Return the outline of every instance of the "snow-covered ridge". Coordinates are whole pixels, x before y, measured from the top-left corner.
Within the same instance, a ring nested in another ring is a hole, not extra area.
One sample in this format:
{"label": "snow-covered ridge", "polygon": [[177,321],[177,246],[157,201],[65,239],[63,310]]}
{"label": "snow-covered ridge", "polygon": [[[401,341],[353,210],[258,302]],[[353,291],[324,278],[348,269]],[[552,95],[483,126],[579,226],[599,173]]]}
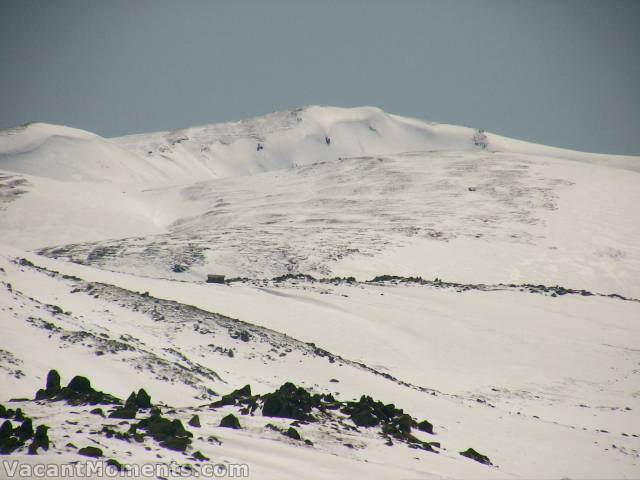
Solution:
{"label": "snow-covered ridge", "polygon": [[164,132],[134,135],[109,139],[81,130],[60,126],[36,123],[0,132],[0,169],[68,181],[83,181],[125,184],[165,185],[246,175],[349,157],[390,154],[421,151],[473,151],[482,150],[520,153],[604,164],[632,170],[640,170],[640,158],[582,153],[514,140],[471,128],[435,123],[393,115],[372,107],[346,108],[312,106],[304,108],[275,113],[242,121],[207,125]]}
{"label": "snow-covered ridge", "polygon": [[516,141],[470,128],[430,123],[388,114],[376,108],[309,107],[236,122],[110,139],[64,127],[36,124],[0,133],[0,227],[3,243],[118,271],[141,272],[152,277],[199,280],[209,271],[262,279],[288,273],[351,276],[364,279],[382,274],[415,275],[464,282],[556,284],[639,297],[640,223],[632,212],[640,201],[639,158],[586,154]]}
{"label": "snow-covered ridge", "polygon": [[[632,421],[638,409],[640,280],[640,175],[637,158],[584,154],[512,140],[479,130],[424,122],[369,108],[308,107],[237,122],[111,139],[64,127],[34,124],[0,132],[0,391],[2,423],[0,451],[28,464],[77,462],[91,445],[94,454],[126,462],[197,462],[205,460],[250,464],[252,478],[635,478],[640,458],[640,432]],[[57,369],[65,384],[81,374],[96,389],[123,399],[144,388],[167,422],[183,422],[194,435],[171,448],[138,422],[162,422],[146,407],[124,413],[115,399],[100,407],[64,401],[77,390],[49,388],[49,370]],[[265,399],[291,382],[303,390],[283,395],[326,395],[304,416],[272,416]],[[31,419],[37,427],[49,426],[50,450],[24,445]],[[210,272],[240,278],[223,285],[204,283]],[[222,396],[250,384],[253,399],[244,394],[230,404]],[[312,277],[355,277],[351,280],[313,281]],[[138,426],[147,433],[130,441]]]}

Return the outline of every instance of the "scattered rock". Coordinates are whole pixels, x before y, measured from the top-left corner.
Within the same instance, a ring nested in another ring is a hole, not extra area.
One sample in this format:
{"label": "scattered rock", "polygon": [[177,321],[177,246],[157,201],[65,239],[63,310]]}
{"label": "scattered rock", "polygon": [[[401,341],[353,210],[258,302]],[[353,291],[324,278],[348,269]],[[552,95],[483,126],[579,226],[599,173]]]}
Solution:
{"label": "scattered rock", "polygon": [[197,451],[192,454],[192,456],[193,458],[199,461],[205,461],[210,460],[209,458],[204,455],[199,451]]}
{"label": "scattered rock", "polygon": [[118,472],[122,472],[123,471],[123,467],[121,463],[118,460],[114,459],[109,459],[106,461],[106,465],[112,468],[116,471]]}
{"label": "scattered rock", "polygon": [[39,390],[36,394],[36,400],[47,398],[51,398],[61,392],[60,374],[57,371],[52,369],[48,373],[46,383],[46,388]]}
{"label": "scattered rock", "polygon": [[34,432],[32,424],[32,420],[28,418],[25,418],[20,426],[15,429],[14,433],[18,438],[20,440],[24,442],[34,436]]}
{"label": "scattered rock", "polygon": [[49,449],[50,441],[48,437],[48,427],[44,425],[39,425],[36,429],[32,442],[29,446],[28,452],[32,455],[37,454],[37,450],[40,448],[47,450]]}
{"label": "scattered rock", "polygon": [[200,428],[201,426],[200,420],[198,415],[196,414],[189,420],[188,425],[189,425],[196,428]]}
{"label": "scattered rock", "polygon": [[[411,434],[412,427],[418,427],[417,422],[409,415],[405,413],[402,409],[398,409],[392,404],[383,404],[382,402],[373,400],[370,396],[362,395],[358,402],[345,402],[341,412],[350,416],[351,420],[358,426],[365,427],[372,427],[380,425],[382,428],[382,433],[389,441],[391,437],[406,443],[411,447],[433,452],[434,450],[428,442],[424,442]],[[423,428],[427,428],[431,425],[428,423],[422,423]]]}
{"label": "scattered rock", "polygon": [[429,422],[426,420],[420,421],[417,425],[418,430],[431,434],[433,434],[433,425]]}
{"label": "scattered rock", "polygon": [[151,408],[152,404],[151,402],[151,398],[144,389],[140,388],[133,400],[138,408],[143,409]]}
{"label": "scattered rock", "polygon": [[235,429],[241,429],[241,427],[240,423],[238,419],[235,415],[231,414],[228,415],[221,419],[219,426],[221,427]]}
{"label": "scattered rock", "polygon": [[472,448],[468,448],[468,449],[462,452],[458,453],[463,456],[471,459],[483,464],[488,465],[493,465],[488,457],[479,453]]}
{"label": "scattered rock", "polygon": [[297,386],[290,382],[287,382],[274,392],[270,394],[263,395],[264,402],[262,412],[264,416],[287,418],[298,420],[316,420],[311,414],[311,409],[320,407],[323,396],[317,395],[312,395],[303,388]]}
{"label": "scattered rock", "polygon": [[60,376],[56,370],[50,370],[47,376],[47,384],[45,389],[39,390],[36,394],[36,400],[44,400],[59,401],[64,400],[71,405],[96,404],[116,404],[121,401],[113,396],[93,389],[88,378],[81,376],[74,376],[66,387],[60,389]]}
{"label": "scattered rock", "polygon": [[293,439],[296,440],[301,440],[301,437],[299,433],[295,428],[291,427],[289,427],[289,429],[284,432],[283,431],[283,435]]}
{"label": "scattered rock", "polygon": [[135,419],[137,414],[137,408],[130,408],[126,407],[119,407],[115,409],[109,414],[109,418],[126,419]]}
{"label": "scattered rock", "polygon": [[184,452],[191,442],[192,433],[186,430],[179,419],[170,420],[161,416],[159,410],[152,410],[152,414],[148,418],[141,420],[137,423],[130,426],[129,433],[135,436],[138,434],[138,429],[143,430],[158,442],[164,447],[172,450]]}
{"label": "scattered rock", "polygon": [[251,389],[250,385],[246,385],[240,389],[235,390],[229,394],[225,395],[219,400],[210,404],[210,408],[216,408],[228,405],[238,405],[244,407],[241,413],[246,414],[253,413],[259,404],[257,403],[259,396],[251,396]]}
{"label": "scattered rock", "polygon": [[91,446],[87,446],[82,448],[78,450],[78,454],[89,457],[94,458],[99,458],[103,456],[103,453],[101,449],[96,447]]}
{"label": "scattered rock", "polygon": [[13,426],[10,420],[5,420],[0,427],[0,454],[10,454],[24,444],[24,442],[20,441],[14,434]]}

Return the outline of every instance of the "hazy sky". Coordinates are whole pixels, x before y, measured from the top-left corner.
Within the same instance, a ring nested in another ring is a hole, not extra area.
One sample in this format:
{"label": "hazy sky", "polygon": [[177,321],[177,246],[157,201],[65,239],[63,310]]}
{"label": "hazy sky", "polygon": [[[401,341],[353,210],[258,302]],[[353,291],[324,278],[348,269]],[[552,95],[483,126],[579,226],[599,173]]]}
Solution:
{"label": "hazy sky", "polygon": [[588,151],[640,154],[640,1],[438,1],[262,1],[63,1],[0,0],[0,129],[36,120],[79,127],[107,136],[162,130],[242,118],[312,104],[347,106],[373,105],[398,114],[482,128],[516,138]]}

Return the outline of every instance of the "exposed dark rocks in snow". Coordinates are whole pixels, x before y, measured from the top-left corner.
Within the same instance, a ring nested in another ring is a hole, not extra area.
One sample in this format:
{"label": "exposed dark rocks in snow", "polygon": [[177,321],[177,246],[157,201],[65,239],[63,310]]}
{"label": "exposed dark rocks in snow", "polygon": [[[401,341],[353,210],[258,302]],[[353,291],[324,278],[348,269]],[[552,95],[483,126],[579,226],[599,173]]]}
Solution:
{"label": "exposed dark rocks in snow", "polygon": [[[383,435],[389,436],[409,444],[429,451],[434,451],[429,443],[420,440],[411,434],[412,427],[418,427],[417,421],[401,409],[397,409],[392,403],[386,405],[379,401],[375,401],[371,397],[363,395],[357,402],[345,402],[340,412],[347,414],[356,425],[362,427],[368,427],[381,426]],[[429,422],[423,421],[421,424],[423,428],[430,426]],[[433,433],[432,426],[429,433]],[[420,430],[425,431],[421,427]]]}
{"label": "exposed dark rocks in snow", "polygon": [[73,377],[67,386],[62,388],[60,386],[60,377],[56,370],[51,370],[48,375],[46,388],[39,390],[36,394],[35,400],[65,401],[71,405],[96,404],[102,404],[107,405],[120,403],[120,400],[113,396],[99,391],[94,390],[91,386],[90,380],[82,376],[77,376]]}
{"label": "exposed dark rocks in snow", "polygon": [[192,458],[198,461],[205,461],[210,460],[209,457],[204,456],[200,451],[196,451],[192,454]]}
{"label": "exposed dark rocks in snow", "polygon": [[195,416],[194,414],[190,420],[189,419],[188,425],[193,427],[196,428],[200,428],[201,426],[199,415],[195,414]]}
{"label": "exposed dark rocks in snow", "polygon": [[275,286],[288,283],[304,283],[302,282],[337,285],[343,283],[358,285],[372,284],[409,285],[416,285],[452,289],[461,292],[473,290],[480,291],[489,291],[506,290],[542,294],[554,297],[566,295],[595,296],[606,297],[629,301],[640,302],[640,299],[631,298],[614,293],[609,294],[593,292],[582,289],[575,289],[554,285],[550,286],[539,284],[506,284],[502,283],[494,284],[468,284],[456,282],[448,282],[437,278],[430,280],[412,276],[407,277],[387,274],[376,276],[370,280],[362,282],[357,281],[352,277],[316,278],[310,275],[298,273],[284,275],[268,279],[230,279],[228,283],[235,282],[253,284],[262,286],[275,285]]}
{"label": "exposed dark rocks in snow", "polygon": [[[273,424],[267,423],[265,427],[295,439],[301,439],[299,432],[292,427],[305,423],[323,423],[339,417],[339,413],[347,415],[356,427],[350,427],[355,431],[360,427],[380,427],[380,434],[390,442],[392,438],[413,447],[433,452],[433,446],[439,446],[438,442],[426,442],[411,434],[413,428],[433,435],[433,425],[426,420],[419,422],[410,415],[390,404],[384,404],[364,395],[357,401],[338,401],[330,394],[314,394],[288,381],[273,392],[260,395],[251,396],[251,389],[249,385],[225,395],[211,406],[217,408],[232,405],[243,408],[240,413],[252,415],[256,405],[262,404],[261,412],[263,416],[296,420],[289,430],[283,430]],[[231,418],[225,417],[223,422],[234,422]]]}
{"label": "exposed dark rocks in snow", "polygon": [[[53,373],[49,372],[47,376],[47,388],[37,391],[35,400],[50,400],[55,402],[63,400],[72,405],[111,405],[120,403],[119,399],[107,393],[101,392],[94,390],[88,378],[77,375],[73,377],[67,386],[57,390],[60,386],[60,378],[57,372]],[[58,391],[50,395],[46,389],[51,387],[51,391]],[[49,380],[52,381],[50,385]]]}
{"label": "exposed dark rocks in snow", "polygon": [[46,386],[44,390],[39,390],[36,394],[36,400],[44,398],[51,398],[56,395],[60,393],[61,389],[61,379],[59,373],[55,370],[49,370],[46,381]]}
{"label": "exposed dark rocks in snow", "polygon": [[291,438],[295,440],[300,440],[302,439],[298,431],[293,427],[289,427],[283,434],[285,436]]}
{"label": "exposed dark rocks in snow", "polygon": [[50,441],[48,435],[48,427],[44,425],[39,425],[36,429],[34,435],[33,442],[29,446],[29,454],[36,454],[38,449],[41,448],[45,450],[49,450]]}
{"label": "exposed dark rocks in snow", "polygon": [[234,429],[240,429],[241,427],[240,423],[238,419],[235,415],[232,414],[228,414],[228,415],[222,418],[219,425],[220,427]]}
{"label": "exposed dark rocks in snow", "polygon": [[418,423],[417,423],[416,427],[421,431],[431,434],[433,434],[433,425],[429,422],[426,420],[424,420]]}
{"label": "exposed dark rocks in snow", "polygon": [[[328,425],[333,421],[342,432],[374,438],[381,437],[391,443],[398,443],[432,452],[438,443],[420,438],[420,432],[433,434],[433,426],[427,421],[419,421],[392,405],[386,405],[367,396],[352,402],[339,401],[330,394],[312,392],[289,381],[272,392],[260,395],[254,394],[248,384],[208,404],[213,409],[232,407],[215,419],[224,428],[240,428],[239,414],[297,420],[298,422],[279,429],[280,433],[296,440],[306,438],[305,423],[312,422],[319,428],[331,429]],[[354,367],[401,385],[429,394],[436,394],[433,390],[413,385],[359,362],[350,361],[310,343],[304,343],[275,331],[172,301],[156,298],[145,292],[133,292],[109,285],[65,279],[70,288],[80,288],[79,295],[100,296],[100,302],[110,303],[148,317],[175,335],[183,331],[214,337],[223,333],[227,343],[229,336],[235,339],[236,355],[255,355],[255,345],[261,345],[269,354],[258,358],[265,359],[270,355],[293,354],[323,358],[330,362]],[[194,442],[193,435],[183,427],[182,421],[195,428],[211,428],[210,416],[216,412],[203,413],[202,409],[183,411],[179,414],[162,405],[154,407],[147,393],[142,388],[130,394],[125,403],[110,394],[95,390],[87,377],[74,377],[65,388],[57,371],[51,371],[47,376],[46,386],[37,393],[40,407],[62,399],[71,407],[97,404],[113,406],[107,416],[125,421],[118,424],[104,423],[105,411],[92,409],[90,417],[98,424],[93,433],[133,444],[144,443],[147,437],[156,441],[160,447],[185,453]],[[199,389],[207,388],[211,382],[223,383],[222,378],[193,360],[192,353],[169,347],[153,352],[140,340],[130,335],[121,335],[116,341],[127,346],[127,361],[134,365],[142,357],[141,369],[160,374],[166,382],[179,381]],[[103,332],[81,331],[71,332],[55,325],[48,331],[67,342],[73,340],[88,348],[95,348],[97,341],[112,340]],[[77,432],[86,431],[88,426],[79,424]],[[365,448],[363,443],[350,439],[359,448]],[[50,276],[61,275],[41,268]],[[43,325],[46,320],[41,319],[37,326]],[[312,445],[311,440],[305,439],[305,444]],[[209,389],[209,396],[218,395]],[[338,438],[340,445],[346,442]]]}
{"label": "exposed dark rocks in snow", "polygon": [[141,430],[150,436],[162,446],[171,450],[180,451],[184,452],[191,443],[193,434],[186,430],[179,419],[175,419],[171,420],[162,416],[159,410],[154,410],[149,417],[131,425],[129,431],[130,434],[135,436]]}
{"label": "exposed dark rocks in snow", "polygon": [[109,414],[109,418],[133,419],[136,418],[136,415],[140,409],[148,409],[152,406],[150,397],[149,396],[144,389],[140,389],[137,393],[132,392],[125,402],[125,405],[117,408]]}
{"label": "exposed dark rocks in snow", "polygon": [[100,448],[92,446],[88,446],[79,449],[78,452],[80,455],[92,458],[99,458],[103,456],[103,452]]}
{"label": "exposed dark rocks in snow", "polygon": [[[37,454],[38,449],[48,450],[50,443],[47,432],[49,427],[42,425],[38,425],[34,432],[32,419],[25,416],[21,409],[13,410],[0,405],[0,417],[7,419],[0,426],[0,454],[6,455],[12,453],[25,445],[31,439],[31,443],[27,446],[29,454]],[[21,424],[14,426],[10,419]]]}
{"label": "exposed dark rocks in snow", "polygon": [[119,472],[123,471],[123,467],[121,463],[118,460],[114,459],[108,459],[105,464],[113,468],[118,472]]}
{"label": "exposed dark rocks in snow", "polygon": [[265,416],[287,418],[298,420],[315,421],[315,417],[310,413],[315,409],[322,411],[329,409],[337,409],[339,406],[331,394],[311,394],[301,387],[299,387],[290,382],[287,382],[274,392],[269,394],[265,394],[261,398],[263,402],[262,414]]}
{"label": "exposed dark rocks in snow", "polygon": [[493,465],[489,458],[486,456],[477,452],[477,451],[472,448],[468,448],[468,449],[459,453],[463,456],[471,459],[483,464],[488,465]]}

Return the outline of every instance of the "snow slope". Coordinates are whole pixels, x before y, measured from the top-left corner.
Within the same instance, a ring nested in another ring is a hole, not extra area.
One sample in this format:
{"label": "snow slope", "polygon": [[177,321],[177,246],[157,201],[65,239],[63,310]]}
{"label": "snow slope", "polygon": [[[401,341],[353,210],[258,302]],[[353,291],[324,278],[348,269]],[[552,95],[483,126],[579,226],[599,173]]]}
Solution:
{"label": "snow slope", "polygon": [[[88,375],[97,387],[121,397],[143,386],[155,399],[173,407],[184,423],[196,412],[204,422],[193,447],[213,459],[250,464],[254,478],[295,478],[300,475],[383,478],[393,475],[433,478],[510,478],[535,477],[633,478],[638,467],[640,441],[632,420],[638,407],[637,302],[577,296],[558,298],[525,292],[460,292],[447,288],[336,284],[321,286],[302,282],[261,287],[201,285],[118,274],[26,254],[7,247],[1,262],[2,291],[3,389],[14,397],[29,397],[43,384],[46,371],[55,366],[66,379],[76,374]],[[341,431],[312,423],[298,427],[303,436],[313,441],[313,447],[299,445],[268,430],[268,421],[286,427],[287,421],[256,416],[239,416],[244,429],[236,433],[217,426],[217,422],[233,408],[220,411],[203,408],[203,402],[250,382],[255,392],[266,392],[287,380],[346,399],[357,398],[364,393],[402,407],[418,417],[432,420],[436,436],[424,438],[441,442],[439,454],[410,449],[400,443],[388,448],[373,427]],[[121,461],[152,461],[155,453],[164,461],[188,462],[188,458],[146,442],[138,446],[99,435],[103,420],[86,412],[91,408],[23,401],[9,404],[50,425],[54,450],[45,457],[67,462],[78,458],[63,435],[71,435],[75,446],[94,445]],[[497,467],[486,467],[457,455],[470,446],[488,455]],[[250,340],[244,342],[232,334],[239,328],[248,331]],[[315,345],[327,350],[337,361],[316,353]],[[207,435],[215,435],[223,444],[206,442]],[[208,311],[246,318],[246,323]],[[307,473],[309,465],[323,465],[316,473]],[[233,358],[214,348],[235,350]],[[15,261],[27,257],[35,266]],[[74,425],[66,422],[73,411]]]}
{"label": "snow slope", "polygon": [[[464,282],[542,283],[640,297],[640,218],[630,213],[640,201],[640,174],[619,169],[532,155],[480,152],[436,152],[348,158],[269,172],[197,183],[179,187],[160,187],[141,192],[118,192],[107,201],[135,201],[126,216],[138,211],[142,218],[132,234],[99,242],[81,235],[34,235],[24,246],[40,249],[45,254],[96,265],[116,271],[143,272],[146,276],[199,280],[209,272],[252,278],[266,278],[287,273],[305,273],[317,276],[355,276],[362,280],[381,274],[415,275]],[[26,210],[18,200],[8,207],[5,222],[11,213],[20,218],[25,230],[60,230],[49,218],[42,219],[38,209]],[[175,265],[189,269],[185,272],[173,273]],[[125,227],[124,221],[114,229],[114,233]],[[13,245],[21,245],[19,234]]]}
{"label": "snow slope", "polygon": [[[109,139],[76,129],[38,123],[0,132],[0,402],[50,426],[51,450],[34,457],[21,450],[12,455],[25,463],[78,461],[77,448],[93,444],[121,462],[196,462],[194,451],[224,463],[248,463],[254,478],[635,478],[640,458],[640,435],[633,420],[640,401],[638,369],[640,301],[640,157],[596,155],[521,142],[479,130],[401,117],[373,108],[309,107],[236,122]],[[378,427],[357,427],[346,414],[334,411],[313,422],[292,424],[311,445],[281,435],[293,420],[243,414],[234,406],[211,408],[209,403],[248,383],[258,395],[273,391],[288,380],[314,393],[331,393],[343,402],[369,395],[434,423],[434,436],[412,429],[420,441],[440,442],[433,453],[387,435]],[[89,413],[92,406],[30,400],[52,367],[58,369],[66,383],[75,374],[89,377],[94,387],[122,398],[143,387],[166,415],[186,422],[197,412],[202,422],[185,454],[169,450],[148,438],[139,443],[105,436],[103,426],[124,431],[131,425]],[[492,458],[493,468],[458,455],[469,446]],[[244,278],[225,286],[202,283],[208,272]],[[239,416],[242,430],[220,428],[220,419],[230,412]],[[398,279],[365,281],[384,274],[445,280]],[[303,276],[271,279],[281,275],[312,275],[325,281]]]}

